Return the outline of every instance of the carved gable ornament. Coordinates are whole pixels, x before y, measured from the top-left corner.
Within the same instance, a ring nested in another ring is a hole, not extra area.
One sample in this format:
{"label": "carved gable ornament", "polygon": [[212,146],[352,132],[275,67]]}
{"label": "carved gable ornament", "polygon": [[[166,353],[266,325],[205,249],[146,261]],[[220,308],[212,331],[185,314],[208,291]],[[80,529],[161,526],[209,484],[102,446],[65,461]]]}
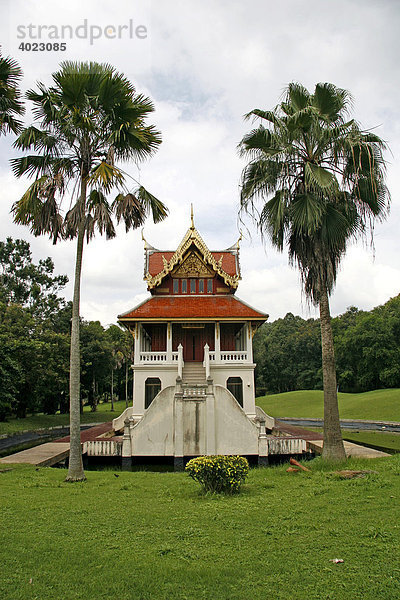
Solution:
{"label": "carved gable ornament", "polygon": [[190,253],[180,266],[172,272],[172,276],[178,278],[188,278],[192,277],[197,278],[201,277],[204,278],[209,278],[214,276],[214,274],[206,265],[195,253]]}

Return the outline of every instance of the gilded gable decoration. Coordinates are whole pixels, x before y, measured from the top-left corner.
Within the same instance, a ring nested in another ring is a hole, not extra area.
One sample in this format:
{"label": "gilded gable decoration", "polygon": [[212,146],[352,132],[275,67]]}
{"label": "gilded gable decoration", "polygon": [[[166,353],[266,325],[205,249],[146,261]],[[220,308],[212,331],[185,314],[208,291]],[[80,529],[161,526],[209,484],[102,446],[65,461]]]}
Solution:
{"label": "gilded gable decoration", "polygon": [[190,253],[188,256],[178,268],[174,269],[172,273],[173,277],[182,278],[194,277],[196,278],[201,277],[206,278],[213,277],[214,273],[205,265],[204,261],[199,258],[195,253]]}

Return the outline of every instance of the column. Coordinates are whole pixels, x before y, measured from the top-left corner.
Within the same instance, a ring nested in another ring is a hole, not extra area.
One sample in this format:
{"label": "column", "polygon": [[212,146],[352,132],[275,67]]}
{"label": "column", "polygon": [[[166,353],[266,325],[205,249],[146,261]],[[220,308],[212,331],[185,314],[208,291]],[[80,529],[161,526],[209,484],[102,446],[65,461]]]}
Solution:
{"label": "column", "polygon": [[253,362],[253,358],[252,337],[252,331],[251,322],[247,322],[247,333],[246,337],[247,341],[247,358],[248,362],[252,363]]}
{"label": "column", "polygon": [[216,322],[215,325],[215,362],[219,363],[221,359],[220,352],[220,326],[219,322]]}
{"label": "column", "polygon": [[217,453],[216,434],[216,429],[215,398],[214,393],[208,393],[206,399],[206,455],[213,455]]}
{"label": "column", "polygon": [[166,331],[167,338],[166,343],[167,359],[167,363],[172,363],[172,323],[168,321],[167,326],[167,333]]}
{"label": "column", "polygon": [[136,323],[135,328],[135,336],[134,357],[134,363],[135,365],[139,364],[140,360],[141,340],[141,327],[140,323]]}
{"label": "column", "polygon": [[183,368],[184,364],[183,357],[183,348],[181,344],[179,344],[178,347],[178,378],[182,379],[183,373]]}
{"label": "column", "polygon": [[130,470],[132,463],[132,450],[131,445],[130,426],[130,422],[128,417],[124,422],[124,432],[122,446],[122,470]]}
{"label": "column", "polygon": [[182,398],[175,396],[174,401],[174,470],[179,471],[184,469],[184,447],[183,424],[183,402]]}

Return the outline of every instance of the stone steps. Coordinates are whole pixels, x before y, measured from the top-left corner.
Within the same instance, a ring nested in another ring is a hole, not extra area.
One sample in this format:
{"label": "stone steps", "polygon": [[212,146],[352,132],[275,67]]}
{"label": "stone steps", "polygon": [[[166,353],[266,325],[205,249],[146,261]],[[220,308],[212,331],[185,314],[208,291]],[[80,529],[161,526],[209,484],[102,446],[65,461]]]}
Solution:
{"label": "stone steps", "polygon": [[201,384],[205,383],[205,369],[201,363],[185,363],[183,371],[183,378],[182,376],[183,383],[191,384]]}

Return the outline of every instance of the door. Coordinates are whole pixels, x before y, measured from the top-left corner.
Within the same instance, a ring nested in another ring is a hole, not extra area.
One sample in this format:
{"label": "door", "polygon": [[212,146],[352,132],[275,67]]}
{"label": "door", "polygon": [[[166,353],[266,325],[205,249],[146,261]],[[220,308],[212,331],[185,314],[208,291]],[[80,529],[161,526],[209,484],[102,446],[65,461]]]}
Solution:
{"label": "door", "polygon": [[183,355],[184,361],[195,362],[202,362],[204,358],[204,346],[207,342],[212,352],[214,349],[214,324],[208,324],[203,327],[191,328],[186,327],[184,328],[177,324],[173,326],[173,350],[176,351],[178,347],[179,343],[181,343],[183,347]]}
{"label": "door", "polygon": [[203,337],[204,337],[202,329],[185,329],[184,332],[183,357],[185,362],[201,362],[203,359],[204,348]]}

